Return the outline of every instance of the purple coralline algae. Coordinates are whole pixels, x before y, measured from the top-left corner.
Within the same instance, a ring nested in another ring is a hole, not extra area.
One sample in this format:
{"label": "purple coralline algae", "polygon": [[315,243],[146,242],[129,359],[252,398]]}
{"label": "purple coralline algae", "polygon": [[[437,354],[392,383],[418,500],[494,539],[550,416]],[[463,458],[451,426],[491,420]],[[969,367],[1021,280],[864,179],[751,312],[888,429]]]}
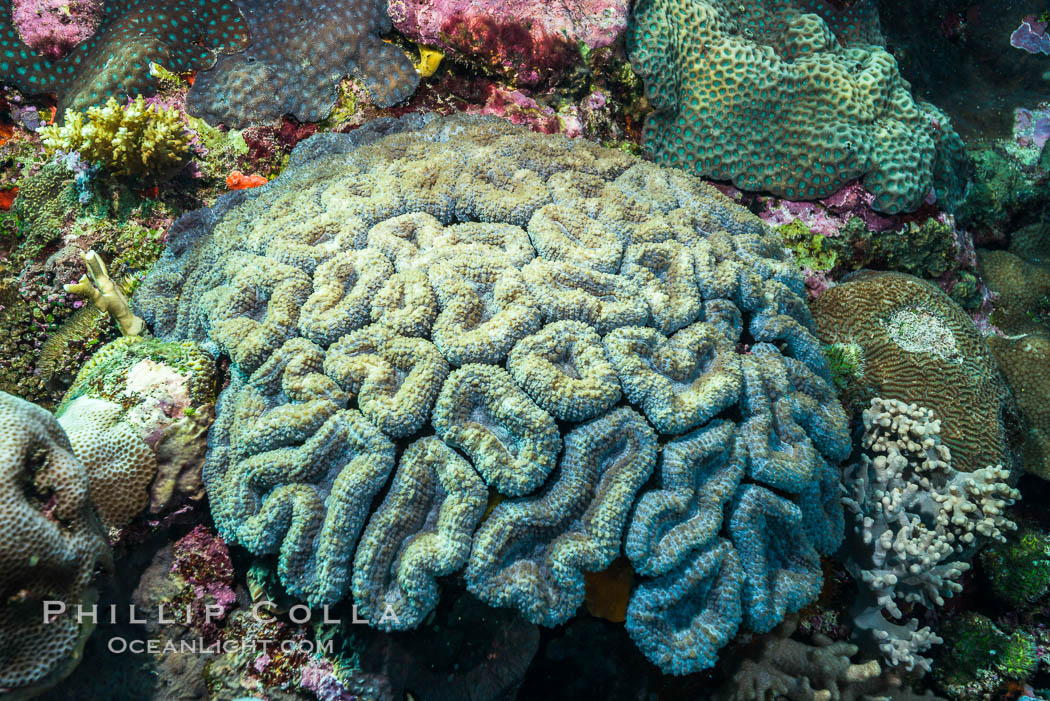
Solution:
{"label": "purple coralline algae", "polygon": [[170,572],[178,577],[187,587],[180,598],[187,609],[189,620],[197,621],[202,635],[209,640],[217,640],[220,634],[217,621],[223,620],[236,604],[236,597],[232,587],[234,571],[228,548],[224,540],[202,525],[198,525],[195,529],[174,544],[173,549],[173,561]]}
{"label": "purple coralline algae", "polygon": [[480,62],[488,71],[510,78],[518,85],[534,86],[559,76],[564,69],[580,61],[581,52],[611,46],[627,28],[628,4],[625,0],[569,0],[565,2],[518,2],[511,0],[390,0],[389,13],[395,28],[419,44],[438,48],[450,56],[467,57]]}
{"label": "purple coralline algae", "polygon": [[1013,143],[1007,143],[1006,150],[1024,166],[1032,166],[1039,163],[1045,146],[1050,137],[1050,103],[1042,102],[1031,109],[1023,108],[1016,109],[1014,114]]}
{"label": "purple coralline algae", "polygon": [[12,20],[22,41],[33,50],[50,58],[61,58],[80,42],[94,34],[102,20],[103,8],[100,0],[14,0],[12,4]]}
{"label": "purple coralline algae", "polygon": [[1032,54],[1045,54],[1050,55],[1050,36],[1047,32],[1047,24],[1033,16],[1029,15],[1024,18],[1020,26],[1010,36],[1010,45]]}

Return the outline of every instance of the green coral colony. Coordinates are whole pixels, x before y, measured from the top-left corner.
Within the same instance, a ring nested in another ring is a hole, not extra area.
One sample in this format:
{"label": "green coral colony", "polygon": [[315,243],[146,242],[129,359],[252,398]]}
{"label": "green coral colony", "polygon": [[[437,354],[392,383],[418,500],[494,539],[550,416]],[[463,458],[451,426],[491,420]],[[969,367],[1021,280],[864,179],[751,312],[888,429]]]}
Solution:
{"label": "green coral colony", "polygon": [[[1050,20],[1034,2],[949,3],[917,0],[906,8],[875,0],[575,0],[542,9],[499,0],[0,0],[0,698],[339,700],[573,698],[617,699],[1050,701],[1050,520],[1045,513],[1050,454],[1050,102],[1031,102],[1049,74]],[[129,608],[140,636],[164,651],[115,661],[111,647],[134,625],[82,616],[84,607]],[[957,98],[941,100],[947,58],[960,66]],[[1016,76],[988,82],[1004,51]],[[1013,128],[987,116],[992,95]]]}

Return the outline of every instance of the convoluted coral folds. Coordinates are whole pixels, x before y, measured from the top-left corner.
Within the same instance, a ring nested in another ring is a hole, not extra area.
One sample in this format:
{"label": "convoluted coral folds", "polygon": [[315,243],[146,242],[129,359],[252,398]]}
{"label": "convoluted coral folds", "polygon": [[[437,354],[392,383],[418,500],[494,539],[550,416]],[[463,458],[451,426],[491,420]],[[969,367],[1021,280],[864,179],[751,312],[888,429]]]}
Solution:
{"label": "convoluted coral folds", "polygon": [[531,622],[553,626],[570,619],[585,599],[584,573],[601,571],[625,553],[637,575],[625,625],[641,650],[666,672],[683,674],[709,667],[737,630],[767,631],[818,595],[822,579],[819,557],[836,549],[843,535],[837,464],[850,452],[847,427],[803,297],[803,280],[776,237],[756,218],[693,176],[590,143],[539,135],[488,117],[413,117],[309,140],[294,153],[286,173],[263,187],[233,193],[175,223],[166,254],[132,298],[135,309],[164,340],[194,340],[231,361],[230,379],[219,400],[203,477],[221,535],[257,554],[275,554],[285,588],[315,605],[351,597],[373,617],[389,604],[399,619],[382,627],[409,628],[424,620],[440,595],[440,578],[460,571],[470,591],[493,606],[517,608]]}

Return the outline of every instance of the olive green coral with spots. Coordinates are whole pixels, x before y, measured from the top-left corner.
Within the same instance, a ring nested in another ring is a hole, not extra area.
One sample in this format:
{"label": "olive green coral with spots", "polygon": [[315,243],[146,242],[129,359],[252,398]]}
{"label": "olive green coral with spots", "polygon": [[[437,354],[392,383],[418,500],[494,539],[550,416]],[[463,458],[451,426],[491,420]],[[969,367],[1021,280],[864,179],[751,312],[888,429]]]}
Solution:
{"label": "olive green coral with spots", "polygon": [[632,64],[646,84],[646,93],[656,110],[646,121],[643,141],[659,162],[676,166],[753,191],[766,191],[792,200],[823,198],[857,177],[875,194],[874,209],[892,214],[917,208],[935,186],[940,200],[950,207],[963,197],[968,168],[960,139],[938,108],[915,100],[892,55],[879,46],[863,43],[854,21],[838,39],[819,15],[806,13],[790,0],[643,0],[636,6],[628,32],[628,47]]}

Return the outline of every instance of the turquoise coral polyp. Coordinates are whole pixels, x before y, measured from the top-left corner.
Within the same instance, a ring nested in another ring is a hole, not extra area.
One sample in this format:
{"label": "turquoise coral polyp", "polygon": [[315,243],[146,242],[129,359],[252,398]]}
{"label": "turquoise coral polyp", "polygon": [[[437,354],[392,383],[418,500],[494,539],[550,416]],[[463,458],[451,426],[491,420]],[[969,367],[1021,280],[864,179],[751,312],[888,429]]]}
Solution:
{"label": "turquoise coral polyp", "polygon": [[450,576],[461,571],[469,591],[492,606],[516,608],[529,621],[552,627],[571,619],[585,600],[587,575],[608,569],[624,551],[636,575],[625,626],[640,649],[665,672],[683,674],[708,668],[737,631],[766,631],[817,596],[822,582],[820,556],[833,552],[843,537],[836,464],[849,453],[849,432],[804,300],[803,280],[778,239],[755,217],[697,179],[582,140],[537,135],[499,120],[461,115],[447,118],[414,116],[308,140],[293,153],[288,170],[262,188],[229,194],[171,227],[168,251],[133,297],[133,306],[162,339],[194,339],[230,361],[230,382],[219,398],[203,476],[221,535],[258,555],[274,554],[287,591],[317,606],[350,598],[381,629],[409,629],[427,620]]}

